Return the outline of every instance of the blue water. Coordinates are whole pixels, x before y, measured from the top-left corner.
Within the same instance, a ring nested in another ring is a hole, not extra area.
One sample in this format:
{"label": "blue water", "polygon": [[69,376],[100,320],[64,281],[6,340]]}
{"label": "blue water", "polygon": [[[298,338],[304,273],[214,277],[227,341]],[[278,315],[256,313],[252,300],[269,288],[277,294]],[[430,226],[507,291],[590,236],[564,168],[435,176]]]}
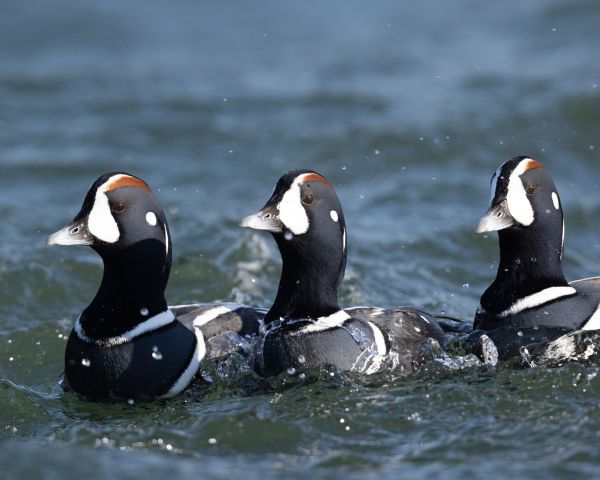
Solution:
{"label": "blue water", "polygon": [[340,294],[343,305],[411,305],[469,320],[496,270],[497,246],[495,235],[477,236],[472,229],[487,206],[489,179],[499,164],[516,154],[527,154],[547,165],[561,194],[567,229],[565,271],[569,280],[600,274],[599,192],[600,100],[598,57],[600,4],[591,0],[478,2],[471,0],[419,2],[211,2],[3,0],[0,21],[0,455],[4,478],[278,478],[507,478],[598,478],[599,367],[573,364],[555,368],[470,368],[456,373],[436,367],[409,377],[364,379],[329,373],[307,386],[289,378],[267,390],[258,390],[251,376],[221,380],[217,370],[214,385],[163,404],[115,405],[84,403],[58,387],[66,338],[77,315],[93,296],[101,276],[100,261],[89,248],[46,248],[44,238],[74,217],[89,186],[102,172],[124,170],[146,179],[155,190],[168,215],[174,246],[174,265],[167,293],[170,304],[220,300],[268,306],[276,290],[281,261],[269,236],[238,229],[239,219],[261,207],[281,173],[292,168],[314,168],[333,182],[344,207],[349,241],[348,271]]}

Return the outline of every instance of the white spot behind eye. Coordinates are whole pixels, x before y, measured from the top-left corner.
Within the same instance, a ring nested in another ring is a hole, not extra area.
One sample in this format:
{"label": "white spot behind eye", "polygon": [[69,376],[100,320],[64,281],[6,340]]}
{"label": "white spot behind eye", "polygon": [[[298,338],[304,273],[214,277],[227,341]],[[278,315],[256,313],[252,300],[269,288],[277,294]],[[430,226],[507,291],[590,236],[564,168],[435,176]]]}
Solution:
{"label": "white spot behind eye", "polygon": [[560,207],[560,205],[558,197],[556,193],[557,192],[552,192],[552,194],[551,194],[554,207],[558,210]]}
{"label": "white spot behind eye", "polygon": [[114,243],[119,240],[120,234],[118,226],[111,212],[108,197],[100,188],[96,193],[93,206],[88,217],[88,228],[91,234],[100,240],[109,243]]}
{"label": "white spot behind eye", "polygon": [[156,215],[152,212],[147,212],[145,218],[148,224],[152,226],[156,226],[157,222],[157,220]]}
{"label": "white spot behind eye", "polygon": [[330,213],[330,215],[332,219],[334,222],[338,222],[339,216],[338,218],[338,214],[335,210],[331,210]]}
{"label": "white spot behind eye", "polygon": [[279,211],[279,220],[295,235],[305,234],[309,228],[309,221],[307,213],[301,203],[301,194],[300,187],[298,183],[299,176],[294,181],[289,189],[283,196],[277,207]]}

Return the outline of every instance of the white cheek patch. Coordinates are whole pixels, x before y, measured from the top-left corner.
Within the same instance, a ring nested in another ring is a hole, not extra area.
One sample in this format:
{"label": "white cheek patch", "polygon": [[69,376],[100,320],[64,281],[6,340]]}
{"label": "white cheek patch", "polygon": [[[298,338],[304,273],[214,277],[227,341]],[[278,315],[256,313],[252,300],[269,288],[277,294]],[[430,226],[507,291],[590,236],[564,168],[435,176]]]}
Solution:
{"label": "white cheek patch", "polygon": [[151,226],[156,226],[157,222],[157,220],[156,215],[152,212],[147,212],[145,218],[147,223]]}
{"label": "white cheek patch", "polygon": [[534,220],[534,211],[528,198],[520,176],[527,170],[527,166],[531,159],[523,159],[517,166],[510,175],[507,196],[507,203],[510,215],[519,223],[524,226],[529,226]]}
{"label": "white cheek patch", "polygon": [[91,234],[100,240],[109,243],[114,243],[118,241],[120,234],[118,226],[111,212],[108,197],[100,188],[96,194],[94,204],[88,218],[88,228]]}
{"label": "white cheek patch", "polygon": [[332,219],[334,222],[338,222],[339,219],[337,211],[333,210],[331,210],[330,213],[330,215]]}
{"label": "white cheek patch", "polygon": [[285,227],[295,235],[305,234],[309,228],[309,221],[307,213],[301,203],[301,196],[300,187],[298,182],[299,178],[296,178],[287,192],[283,196],[277,207],[279,211],[279,219],[285,226]]}
{"label": "white cheek patch", "polygon": [[556,210],[559,210],[560,207],[560,203],[557,195],[556,192],[552,192],[552,194],[551,195],[553,204]]}

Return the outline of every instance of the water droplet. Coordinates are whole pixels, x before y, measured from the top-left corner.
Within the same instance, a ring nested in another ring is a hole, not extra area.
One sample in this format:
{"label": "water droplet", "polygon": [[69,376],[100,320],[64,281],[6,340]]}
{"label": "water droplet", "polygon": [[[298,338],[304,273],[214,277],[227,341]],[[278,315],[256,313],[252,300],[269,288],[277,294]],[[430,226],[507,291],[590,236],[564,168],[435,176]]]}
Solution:
{"label": "water droplet", "polygon": [[127,402],[130,405],[134,405],[135,403],[136,402],[132,399],[128,399]]}
{"label": "water droplet", "polygon": [[531,256],[530,261],[533,263],[537,262],[537,258],[533,257],[532,258]]}
{"label": "water droplet", "polygon": [[470,286],[471,285],[467,282],[466,282],[462,284],[462,287],[465,288],[469,288]]}
{"label": "water droplet", "polygon": [[304,355],[300,354],[297,359],[300,364],[304,364],[306,361],[306,359]]}
{"label": "water droplet", "polygon": [[152,358],[158,361],[162,360],[163,359],[163,355],[162,354],[159,350],[157,346],[153,346],[152,350]]}
{"label": "water droplet", "polygon": [[13,362],[14,361],[14,357],[9,357],[9,362]]}
{"label": "water droplet", "polygon": [[142,307],[140,310],[140,314],[143,316],[147,316],[149,314],[149,310],[145,307]]}
{"label": "water droplet", "polygon": [[515,261],[516,264],[519,265],[521,264],[521,262],[520,258],[517,258]]}
{"label": "water droplet", "polygon": [[297,370],[293,367],[289,367],[287,370],[288,375],[292,376],[295,375],[296,371]]}
{"label": "water droplet", "polygon": [[344,418],[340,418],[339,421],[342,425],[343,424],[345,423],[345,419]]}
{"label": "water droplet", "polygon": [[298,376],[299,380],[301,381],[305,381],[306,377],[306,374],[304,373],[300,373]]}
{"label": "water droplet", "polygon": [[208,443],[211,445],[213,445],[217,444],[217,439],[213,437],[212,437],[208,439]]}
{"label": "water droplet", "polygon": [[89,367],[91,366],[91,362],[88,358],[84,358],[81,360],[81,364],[85,367]]}
{"label": "water droplet", "polygon": [[381,154],[380,153],[380,150],[376,149],[375,151],[374,149],[374,154],[377,155]]}
{"label": "water droplet", "polygon": [[523,332],[522,331],[518,331],[517,334],[520,338],[521,337],[523,336]]}
{"label": "water droplet", "polygon": [[286,231],[284,234],[284,238],[289,241],[293,239],[293,235],[290,231]]}

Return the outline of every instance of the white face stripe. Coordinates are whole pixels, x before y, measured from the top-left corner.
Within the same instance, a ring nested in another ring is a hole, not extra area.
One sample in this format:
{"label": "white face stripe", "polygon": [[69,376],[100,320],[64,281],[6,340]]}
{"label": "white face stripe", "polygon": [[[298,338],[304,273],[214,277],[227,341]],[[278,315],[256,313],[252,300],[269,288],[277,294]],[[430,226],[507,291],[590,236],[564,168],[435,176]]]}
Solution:
{"label": "white face stripe", "polygon": [[97,190],[92,208],[88,217],[88,228],[91,234],[100,240],[109,243],[114,243],[118,241],[120,234],[118,226],[111,212],[108,198],[102,189],[105,184]]}
{"label": "white face stripe", "polygon": [[301,196],[300,185],[304,175],[300,175],[294,179],[290,188],[285,193],[277,206],[279,213],[279,218],[286,228],[295,235],[305,234],[309,228],[309,221],[307,213],[301,203]]}
{"label": "white face stripe", "polygon": [[330,215],[332,219],[334,222],[338,222],[339,219],[337,211],[333,210],[331,210],[330,213]]}
{"label": "white face stripe", "polygon": [[523,298],[517,301],[508,309],[502,312],[498,315],[501,319],[521,312],[528,309],[538,307],[560,298],[573,295],[577,293],[573,287],[564,286],[562,287],[550,287]]}
{"label": "white face stripe", "polygon": [[520,224],[524,226],[529,226],[534,220],[534,212],[520,177],[524,173],[529,169],[530,162],[535,162],[532,159],[526,158],[521,160],[511,174],[509,179],[507,197],[507,204],[509,212],[514,219]]}
{"label": "white face stripe", "polygon": [[167,310],[156,315],[140,323],[132,329],[118,336],[100,340],[91,338],[87,336],[80,322],[80,318],[78,318],[74,326],[74,330],[80,340],[102,346],[112,346],[119,345],[130,342],[136,338],[144,334],[162,327],[169,324],[175,320],[175,316],[168,308]]}

